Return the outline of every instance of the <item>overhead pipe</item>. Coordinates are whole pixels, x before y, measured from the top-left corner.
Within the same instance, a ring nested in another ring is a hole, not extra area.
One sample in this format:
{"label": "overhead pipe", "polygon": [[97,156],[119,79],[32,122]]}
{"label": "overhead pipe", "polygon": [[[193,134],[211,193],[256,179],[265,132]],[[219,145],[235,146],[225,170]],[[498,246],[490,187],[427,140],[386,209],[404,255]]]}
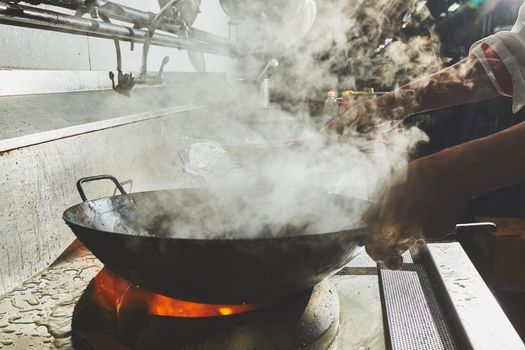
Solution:
{"label": "overhead pipe", "polygon": [[[33,27],[46,30],[93,36],[110,39],[117,39],[137,43],[143,43],[149,35],[147,30],[132,28],[122,25],[109,23],[34,7],[0,1],[0,23],[8,24],[27,27]],[[202,40],[197,40],[193,37],[187,38],[181,38],[156,32],[152,35],[151,40],[152,45],[184,49],[222,55],[230,56],[239,54],[238,48],[233,44],[226,45],[224,41],[217,43],[204,41],[211,38],[211,35],[201,33],[197,37]],[[193,29],[194,33],[200,32]]]}
{"label": "overhead pipe", "polygon": [[[137,28],[147,28],[152,22],[156,13],[144,11],[120,4],[111,1],[103,0],[38,0],[38,3],[41,3],[73,10],[86,13],[94,9],[103,15],[110,19],[133,24]],[[179,25],[164,21],[161,21],[156,29],[180,35],[182,30],[187,30],[189,35],[194,39],[203,41],[214,44],[232,47],[233,51],[236,45],[229,39],[191,27],[183,28]],[[35,1],[27,0],[21,2],[31,3]]]}
{"label": "overhead pipe", "polygon": [[144,42],[142,55],[141,76],[145,77],[147,74],[147,61],[150,44],[153,36],[157,28],[161,22],[166,13],[173,5],[177,4],[181,0],[169,0],[161,9],[159,13],[154,17],[149,26],[147,36]]}

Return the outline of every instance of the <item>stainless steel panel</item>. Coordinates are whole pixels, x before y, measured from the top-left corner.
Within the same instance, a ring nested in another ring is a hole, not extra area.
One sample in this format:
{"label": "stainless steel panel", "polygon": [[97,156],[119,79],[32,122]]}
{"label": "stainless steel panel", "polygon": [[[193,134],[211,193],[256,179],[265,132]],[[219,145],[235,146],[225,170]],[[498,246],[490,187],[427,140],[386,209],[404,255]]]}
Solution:
{"label": "stainless steel panel", "polygon": [[525,349],[525,345],[517,333],[492,294],[458,242],[452,243],[436,243],[427,245],[434,263],[438,270],[439,276],[451,300],[453,309],[456,313],[473,348],[485,350],[504,349],[520,350]]}
{"label": "stainless steel panel", "polygon": [[[21,140],[17,145],[16,140],[7,140],[45,132],[60,133],[62,129],[87,124],[105,122],[110,119],[135,117],[133,121],[158,115],[160,111],[172,109],[177,110],[194,108],[198,105],[203,105],[220,101],[226,97],[228,91],[223,74],[175,73],[168,74],[168,85],[156,87],[143,87],[135,89],[130,97],[123,96],[111,90],[105,91],[76,92],[68,93],[1,97],[0,102],[0,152],[13,148],[28,145]],[[96,125],[91,124],[91,131],[96,129]]]}

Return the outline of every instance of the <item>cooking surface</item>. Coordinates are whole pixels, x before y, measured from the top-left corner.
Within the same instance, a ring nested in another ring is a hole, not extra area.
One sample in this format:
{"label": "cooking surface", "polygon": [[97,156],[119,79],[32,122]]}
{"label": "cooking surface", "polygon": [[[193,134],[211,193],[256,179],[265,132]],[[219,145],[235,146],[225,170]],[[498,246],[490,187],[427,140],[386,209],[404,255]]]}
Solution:
{"label": "cooking surface", "polygon": [[[0,349],[71,349],[71,317],[75,304],[89,282],[102,269],[102,264],[84,248],[59,261],[47,270],[31,279],[15,290],[0,299]],[[333,277],[340,301],[340,328],[334,349],[384,349],[382,320],[377,277],[368,275],[342,275]],[[362,254],[347,266],[363,268],[375,266],[362,250]]]}
{"label": "cooking surface", "polygon": [[[252,305],[218,305],[200,304],[189,306],[179,300],[162,297],[151,296],[148,291],[132,286],[104,269],[92,281],[82,295],[75,307],[72,320],[72,340],[74,348],[78,350],[103,349],[200,349],[205,348],[234,350],[255,349],[261,350],[316,349],[327,349],[333,342],[339,330],[339,304],[337,292],[331,283],[327,280],[310,289],[296,295],[258,310],[254,310]],[[209,310],[217,307],[219,313],[205,317]],[[242,306],[252,308],[252,312],[243,312]]]}
{"label": "cooking surface", "polygon": [[[406,252],[404,265],[401,271],[380,271],[379,276],[376,267],[361,247],[358,255],[336,275],[329,279],[337,291],[340,311],[339,332],[330,350],[354,349],[358,350],[409,349],[459,349],[469,348],[469,343],[475,349],[497,349],[503,345],[505,349],[523,349],[523,344],[486,287],[457,243],[429,244],[430,254],[417,255],[413,258]],[[71,317],[75,304],[89,282],[102,268],[101,263],[86,250],[81,248],[56,263],[51,267],[0,299],[0,349],[71,349]],[[498,327],[498,334],[491,331]]]}

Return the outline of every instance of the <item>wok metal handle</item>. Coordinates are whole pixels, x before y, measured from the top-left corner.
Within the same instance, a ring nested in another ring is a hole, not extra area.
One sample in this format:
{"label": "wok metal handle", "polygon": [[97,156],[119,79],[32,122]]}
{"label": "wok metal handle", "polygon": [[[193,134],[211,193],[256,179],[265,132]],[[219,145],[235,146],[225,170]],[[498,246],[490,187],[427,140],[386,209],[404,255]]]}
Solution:
{"label": "wok metal handle", "polygon": [[116,186],[122,195],[123,194],[127,194],[127,193],[119,182],[114,176],[108,175],[99,175],[95,176],[91,176],[82,178],[77,181],[76,186],[81,198],[84,202],[88,200],[85,194],[83,187],[82,188],[83,183],[93,181],[105,179],[111,180]]}
{"label": "wok metal handle", "polygon": [[446,235],[445,235],[444,239],[457,239],[459,235],[465,234],[469,235],[470,234],[484,234],[496,232],[497,228],[495,224],[491,222],[478,222],[480,223],[475,223],[457,224],[454,231],[450,232]]}

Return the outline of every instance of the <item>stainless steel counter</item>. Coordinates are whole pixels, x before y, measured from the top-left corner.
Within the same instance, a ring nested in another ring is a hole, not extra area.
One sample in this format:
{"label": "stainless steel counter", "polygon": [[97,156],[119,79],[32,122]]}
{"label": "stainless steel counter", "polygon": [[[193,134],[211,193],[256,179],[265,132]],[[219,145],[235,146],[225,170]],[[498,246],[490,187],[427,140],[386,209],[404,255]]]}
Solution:
{"label": "stainless steel counter", "polygon": [[[24,85],[25,89],[30,87],[33,94],[26,95],[19,91],[13,91],[20,95],[0,97],[0,110],[2,114],[0,121],[0,153],[14,149],[94,131],[193,110],[223,102],[228,98],[225,74],[217,73],[166,73],[168,84],[163,86],[137,87],[128,98],[111,90],[64,92],[35,94],[38,90],[39,77],[44,73],[37,72],[32,85]],[[14,72],[0,72],[0,77],[7,75],[9,79],[18,80]],[[57,80],[62,85],[68,78],[67,72],[56,72],[55,75],[66,75]],[[39,83],[47,88],[52,88],[53,82],[48,80]],[[0,89],[0,95],[10,93],[4,89]],[[30,73],[20,72],[24,77]],[[58,91],[65,87],[57,86]],[[99,77],[95,75],[97,82]]]}

